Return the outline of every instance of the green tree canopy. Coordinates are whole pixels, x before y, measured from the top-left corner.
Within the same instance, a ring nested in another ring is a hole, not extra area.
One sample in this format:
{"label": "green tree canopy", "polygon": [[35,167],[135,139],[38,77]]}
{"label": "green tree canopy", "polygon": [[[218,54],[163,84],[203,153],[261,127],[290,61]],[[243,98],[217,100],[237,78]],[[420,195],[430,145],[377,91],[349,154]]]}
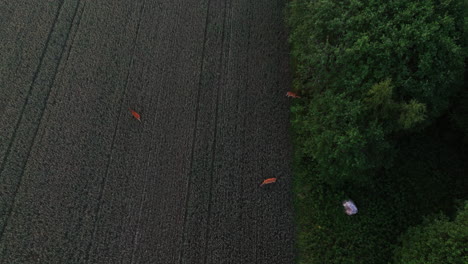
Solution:
{"label": "green tree canopy", "polygon": [[426,127],[447,111],[451,101],[459,92],[463,79],[465,53],[463,44],[464,16],[461,0],[436,0],[418,1],[396,0],[388,1],[366,0],[320,0],[314,1],[296,0],[290,5],[288,20],[291,30],[290,39],[295,70],[294,89],[304,98],[293,106],[293,125],[298,138],[297,143],[303,157],[315,162],[319,169],[317,176],[329,182],[337,182],[347,179],[364,182],[381,169],[392,167],[395,142],[409,132]]}
{"label": "green tree canopy", "polygon": [[450,100],[460,87],[464,70],[463,15],[463,2],[459,0],[436,0],[418,1],[396,0],[388,1],[366,0],[321,0],[315,1],[297,0],[292,2],[288,21],[291,28],[290,40],[296,65],[295,89],[312,97],[320,96],[325,88],[359,99],[375,84],[391,78],[394,88],[393,97],[398,101],[408,101],[415,100],[427,106],[427,114],[431,119],[437,117],[447,109]]}
{"label": "green tree canopy", "polygon": [[464,208],[460,210],[454,221],[450,221],[446,216],[440,215],[433,219],[427,219],[422,225],[410,228],[401,238],[402,244],[395,252],[395,264],[438,264],[442,263],[447,264],[463,264],[468,263],[468,202],[465,202]]}

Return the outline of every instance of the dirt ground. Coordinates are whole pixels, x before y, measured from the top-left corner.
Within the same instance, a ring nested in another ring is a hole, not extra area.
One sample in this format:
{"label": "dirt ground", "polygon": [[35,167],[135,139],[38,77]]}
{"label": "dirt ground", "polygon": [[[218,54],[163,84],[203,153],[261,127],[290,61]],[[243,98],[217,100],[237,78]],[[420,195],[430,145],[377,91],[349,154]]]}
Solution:
{"label": "dirt ground", "polygon": [[[208,264],[243,263],[290,264],[294,262],[294,227],[290,163],[292,150],[289,133],[289,99],[284,96],[291,86],[288,47],[283,19],[285,0],[60,0],[54,1],[0,0],[0,193],[0,263],[115,263]],[[262,179],[278,177],[277,183],[259,188]],[[129,108],[141,114],[141,123],[131,116]]]}

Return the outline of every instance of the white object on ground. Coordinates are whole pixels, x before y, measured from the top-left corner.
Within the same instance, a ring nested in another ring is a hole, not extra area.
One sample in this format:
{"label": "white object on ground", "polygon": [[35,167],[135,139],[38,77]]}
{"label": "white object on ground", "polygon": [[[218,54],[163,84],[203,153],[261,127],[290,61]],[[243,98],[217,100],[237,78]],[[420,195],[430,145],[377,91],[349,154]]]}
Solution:
{"label": "white object on ground", "polygon": [[345,209],[346,214],[349,215],[353,215],[357,213],[358,211],[358,210],[355,204],[350,200],[345,200],[347,201],[343,201],[343,205]]}

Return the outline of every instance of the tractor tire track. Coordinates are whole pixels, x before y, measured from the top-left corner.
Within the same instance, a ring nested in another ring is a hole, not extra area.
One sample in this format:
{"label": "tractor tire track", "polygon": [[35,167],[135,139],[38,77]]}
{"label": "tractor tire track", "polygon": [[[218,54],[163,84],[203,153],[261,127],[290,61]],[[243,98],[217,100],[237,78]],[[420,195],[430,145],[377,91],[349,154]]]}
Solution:
{"label": "tractor tire track", "polygon": [[[10,222],[15,222],[12,228],[8,228],[8,235],[2,242],[3,253],[0,259],[5,258],[5,263],[11,263],[12,260],[23,261],[31,255],[35,258],[42,259],[42,263],[71,262],[82,261],[85,254],[82,243],[91,239],[82,238],[89,235],[88,212],[95,210],[94,197],[98,193],[94,191],[94,177],[86,178],[86,172],[96,159],[92,158],[100,154],[95,152],[98,147],[91,152],[83,144],[87,139],[99,144],[108,141],[94,132],[92,125],[88,126],[86,131],[82,127],[97,121],[91,116],[87,120],[75,115],[87,111],[92,108],[105,114],[102,110],[110,108],[97,106],[83,100],[90,99],[90,91],[104,94],[111,100],[120,101],[116,96],[112,97],[112,89],[88,89],[89,85],[85,85],[88,99],[84,96],[77,97],[70,95],[79,91],[83,83],[97,79],[82,78],[79,74],[84,65],[86,69],[93,69],[84,63],[94,63],[105,56],[102,52],[98,53],[90,60],[82,56],[83,50],[93,52],[93,49],[83,49],[84,45],[90,44],[90,30],[81,32],[73,42],[78,48],[72,53],[79,56],[70,56],[68,61],[72,67],[61,64],[57,91],[54,91],[55,96],[52,110],[48,112],[47,124],[42,125],[43,137],[39,145],[35,146],[32,152],[33,157],[27,166],[29,171],[26,175],[25,186],[20,189],[20,199]],[[75,25],[82,25],[81,21],[86,21],[85,28],[96,25],[102,29],[105,25],[95,23],[97,9],[90,8],[87,13],[84,9],[77,13],[86,15],[86,19],[75,20]],[[31,233],[26,237],[31,226],[42,232],[47,231],[47,236],[55,239],[47,239],[39,234]],[[68,166],[82,160],[84,166]],[[75,158],[81,152],[89,159]],[[50,249],[47,255],[39,253],[44,248]],[[130,18],[125,25],[130,28],[133,22]],[[73,177],[78,170],[83,174],[79,177]],[[80,122],[72,122],[76,117],[80,118]],[[70,214],[70,208],[79,209]],[[52,222],[59,222],[55,226],[51,229]],[[71,143],[72,148],[62,148]],[[129,8],[122,7],[119,11],[125,11]],[[107,6],[102,1],[98,6]],[[101,79],[108,77],[98,74]],[[103,127],[111,122],[106,120]],[[64,205],[64,210],[56,210]],[[95,167],[94,172],[98,173],[99,169]],[[80,4],[75,1],[71,1],[67,4],[73,3]],[[124,57],[127,64],[130,60]],[[59,173],[65,169],[65,174]],[[83,197],[88,200],[83,203]],[[52,245],[60,243],[59,247]],[[105,34],[110,30],[104,29]],[[124,70],[128,71],[128,64]],[[69,221],[60,221],[65,218]],[[99,15],[97,19],[104,17]],[[70,82],[70,78],[76,82]],[[57,182],[61,178],[62,183]],[[69,203],[72,198],[73,204]]]}
{"label": "tractor tire track", "polygon": [[[17,133],[18,133],[19,127],[23,118],[26,107],[32,92],[32,89],[36,81],[39,72],[42,66],[44,58],[49,47],[49,43],[63,5],[64,0],[59,4],[51,28],[47,36],[43,50],[39,59],[39,62],[33,74],[32,80],[26,95],[24,102],[21,107],[21,111],[20,112],[19,117],[14,127],[13,134],[9,142],[7,149],[0,166],[0,177],[6,166],[6,161],[10,154],[11,149],[14,141],[15,141]],[[1,238],[1,232],[0,235]]]}
{"label": "tractor tire track", "polygon": [[[25,134],[18,130],[1,176],[19,170],[22,179],[16,190],[0,181],[0,191],[15,192],[15,201],[0,241],[0,263],[163,263],[196,264],[244,263],[273,264],[294,263],[294,232],[289,190],[290,184],[288,128],[288,101],[284,94],[289,85],[287,43],[283,43],[282,6],[286,1],[250,0],[167,0],[149,1],[111,0],[89,1],[65,0],[51,34],[44,30],[42,41],[49,37],[47,49],[38,71],[35,65],[28,78],[36,74],[33,91],[14,98],[29,98],[23,111],[20,103],[14,113],[22,113],[20,126],[32,136],[32,146],[21,140]],[[57,2],[39,7],[37,18],[48,14],[50,23],[54,20]],[[16,148],[26,153],[24,166],[14,167]],[[21,26],[7,31],[10,41],[4,50],[9,50]],[[259,188],[260,182],[267,177],[278,176],[278,183]],[[143,120],[139,123],[125,110],[129,107],[140,113]],[[20,67],[5,71],[10,76],[22,74],[25,70]],[[40,124],[32,129],[24,124],[34,116]],[[25,92],[31,86],[16,82]],[[18,45],[26,46],[23,36],[19,36]],[[28,28],[23,28],[25,39],[30,35]],[[8,57],[22,59],[22,52]],[[33,59],[37,60],[43,52],[42,48]],[[39,94],[46,102],[34,100]],[[45,89],[40,92],[34,90],[40,86]],[[17,125],[11,122],[9,132]]]}
{"label": "tractor tire track", "polygon": [[130,73],[133,67],[135,54],[136,42],[138,38],[139,33],[142,14],[145,6],[146,1],[143,1],[139,14],[139,17],[133,42],[133,49],[131,59],[129,63],[127,75],[125,80],[124,87],[120,101],[118,119],[115,126],[113,135],[112,137],[110,151],[104,175],[100,184],[99,191],[98,201],[97,206],[95,213],[96,218],[93,229],[92,233],[92,237],[86,251],[85,263],[89,263],[89,257],[92,243],[95,239],[96,234],[97,230],[97,225],[99,221],[102,201],[104,191],[109,173],[110,164],[112,163],[112,159],[114,147],[116,141],[116,137],[118,130],[119,120],[122,115],[124,98],[126,97],[129,81]]}
{"label": "tractor tire track", "polygon": [[[37,135],[42,120],[47,107],[47,103],[58,72],[58,71],[73,22],[77,13],[79,2],[76,5],[74,9],[72,7],[69,13],[64,15],[59,23],[65,23],[64,27],[58,29],[58,21],[64,2],[62,2],[58,9],[51,29],[47,38],[44,50],[41,56],[39,65],[35,73],[25,102],[23,106],[10,143],[0,170],[0,177],[2,180],[0,187],[3,195],[5,178],[10,178],[8,187],[9,191],[13,190],[8,198],[2,195],[2,207],[5,212],[4,217],[0,219],[0,241],[2,237],[13,209],[17,193],[22,182],[24,171]],[[15,157],[8,163],[10,157],[10,153],[13,148],[15,149]],[[17,139],[17,132],[26,133],[21,139]],[[43,67],[50,67],[54,69],[51,72]],[[37,90],[46,90],[38,93],[33,93]],[[55,45],[49,44],[52,38]],[[39,112],[34,111],[36,107],[40,109]],[[25,114],[29,115],[26,120]],[[46,56],[48,61],[44,62]],[[58,59],[54,62],[52,58]],[[17,180],[12,180],[13,176]],[[37,81],[40,76],[41,80]],[[13,147],[14,143],[18,144]],[[66,22],[67,18],[70,22]],[[55,34],[53,39],[52,34]]]}
{"label": "tractor tire track", "polygon": [[65,62],[67,62],[71,52],[74,46],[74,42],[77,34],[80,28],[81,20],[83,16],[84,11],[86,7],[86,3],[85,1],[78,16],[76,20],[77,20],[75,24],[75,30],[71,39],[71,41],[69,47],[70,47],[67,53],[67,55],[65,59]]}
{"label": "tractor tire track", "polygon": [[181,264],[184,253],[184,246],[186,238],[188,221],[187,222],[188,213],[188,209],[190,194],[192,183],[192,170],[194,159],[195,148],[197,133],[198,118],[200,110],[200,98],[202,86],[202,80],[206,47],[209,13],[211,0],[208,0],[207,10],[206,15],[204,28],[203,39],[203,43],[201,55],[200,60],[200,65],[198,85],[195,107],[195,114],[192,137],[192,141],[190,159],[189,171],[186,190],[184,212],[183,222],[183,226],[180,252],[178,258],[178,263]]}
{"label": "tractor tire track", "polygon": [[221,69],[221,76],[219,76],[219,84],[216,89],[216,106],[214,110],[215,114],[214,121],[214,130],[213,135],[214,135],[212,148],[211,165],[210,171],[211,171],[210,177],[209,196],[208,200],[207,219],[205,239],[204,252],[204,259],[203,263],[207,263],[208,257],[208,247],[210,239],[211,221],[212,208],[213,200],[213,183],[214,177],[216,156],[218,132],[218,121],[220,102],[220,87],[224,87],[224,70],[225,66],[223,65],[224,53],[225,32],[226,18],[227,0],[225,1],[222,30],[222,38],[220,47],[221,51],[219,60],[219,64]]}

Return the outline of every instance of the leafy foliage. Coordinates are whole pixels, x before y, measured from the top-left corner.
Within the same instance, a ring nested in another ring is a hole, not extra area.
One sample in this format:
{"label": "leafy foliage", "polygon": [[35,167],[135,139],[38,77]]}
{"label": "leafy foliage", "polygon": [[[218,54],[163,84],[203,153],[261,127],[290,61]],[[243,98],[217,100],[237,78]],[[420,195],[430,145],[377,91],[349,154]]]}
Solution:
{"label": "leafy foliage", "polygon": [[392,140],[406,130],[417,129],[428,124],[448,109],[449,101],[458,90],[463,73],[464,59],[461,39],[463,26],[460,1],[413,1],[397,0],[393,1],[353,0],[344,1],[330,0],[311,1],[297,0],[290,5],[288,21],[291,28],[292,55],[296,65],[294,89],[307,98],[302,105],[293,108],[295,126],[301,139],[299,148],[316,162],[319,168],[319,177],[335,182],[351,178],[363,182],[382,167],[391,167],[393,158]]}
{"label": "leafy foliage", "polygon": [[413,125],[422,121],[425,119],[426,108],[424,104],[419,103],[415,100],[414,99],[407,103],[402,104],[401,109],[402,107],[402,112],[400,116],[399,122],[403,129],[408,129],[412,127]]}
{"label": "leafy foliage", "polygon": [[[420,224],[424,215],[441,211],[451,213],[454,198],[466,199],[467,183],[464,176],[467,172],[468,156],[460,142],[468,139],[464,128],[467,122],[465,93],[461,90],[467,52],[464,16],[463,0],[392,1],[362,0],[293,0],[288,9],[287,21],[291,29],[290,38],[294,74],[293,89],[303,97],[295,101],[291,109],[295,149],[295,189],[299,237],[300,263],[387,263],[391,258],[400,234],[410,226]],[[360,213],[350,218],[342,212],[340,202],[351,197],[357,204]],[[438,201],[432,207],[427,201],[429,196]]]}
{"label": "leafy foliage", "polygon": [[388,1],[366,0],[349,0],[345,1],[329,0],[312,1],[296,0],[291,3],[288,20],[291,30],[290,40],[292,47],[292,54],[297,64],[295,88],[305,94],[309,94],[312,99],[321,94],[324,89],[343,92],[352,97],[359,98],[376,83],[391,78],[396,89],[395,97],[399,100],[408,100],[415,99],[423,104],[427,105],[428,115],[431,119],[436,118],[447,109],[450,98],[456,93],[458,84],[463,73],[464,59],[461,40],[463,27],[462,1],[453,0],[441,1],[410,1],[400,0]]}
{"label": "leafy foliage", "polygon": [[354,179],[366,181],[367,177],[372,170],[381,166],[387,161],[383,159],[369,158],[378,153],[390,151],[389,145],[385,143],[382,128],[375,122],[366,124],[362,117],[366,109],[364,104],[360,101],[347,99],[344,94],[335,94],[326,90],[322,95],[305,106],[298,104],[293,107],[294,118],[293,127],[298,138],[300,151],[305,157],[312,157],[317,166],[318,172],[317,176],[323,181],[336,184],[341,181]]}
{"label": "leafy foliage", "polygon": [[395,263],[410,264],[437,264],[441,263],[452,264],[459,264],[468,263],[468,202],[465,202],[465,206],[458,214],[454,221],[450,221],[448,217],[440,215],[432,219],[426,218],[424,223],[420,226],[412,227],[401,237],[402,243],[402,247],[397,248],[395,256]]}
{"label": "leafy foliage", "polygon": [[[447,118],[440,121],[421,132],[399,141],[398,146],[399,151],[395,155],[394,163],[399,165],[380,170],[368,184],[364,185],[351,179],[336,185],[325,182],[317,177],[319,170],[315,162],[302,156],[300,151],[295,152],[295,172],[296,214],[298,225],[298,244],[301,263],[386,263],[392,258],[393,250],[398,243],[398,238],[409,226],[421,224],[423,216],[441,211],[452,216],[454,199],[466,199],[468,165],[468,159],[459,143],[463,135],[457,130],[447,132]],[[341,201],[351,197],[359,209],[358,215],[350,216],[344,214]]]}
{"label": "leafy foliage", "polygon": [[[377,121],[383,125],[386,129],[387,134],[396,131],[403,129],[404,130],[408,130],[424,120],[425,120],[426,106],[413,99],[408,103],[404,102],[397,103],[393,98],[393,87],[389,79],[376,84],[368,91],[367,96],[364,100],[370,112],[369,115],[372,119]],[[396,119],[398,115],[400,116],[399,123],[392,126],[392,121]]]}

